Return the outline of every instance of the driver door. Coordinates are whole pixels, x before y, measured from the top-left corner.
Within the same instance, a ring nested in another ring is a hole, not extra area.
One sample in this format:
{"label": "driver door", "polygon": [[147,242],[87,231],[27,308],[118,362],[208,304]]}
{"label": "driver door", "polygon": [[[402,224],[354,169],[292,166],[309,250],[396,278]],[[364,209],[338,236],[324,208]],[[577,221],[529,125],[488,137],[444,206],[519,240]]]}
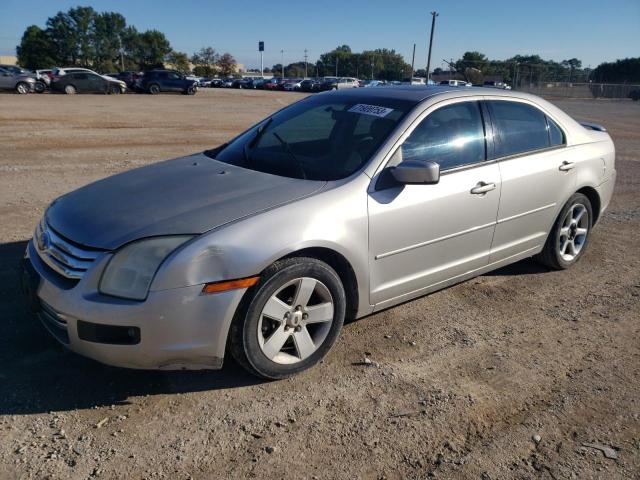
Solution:
{"label": "driver door", "polygon": [[[495,226],[501,187],[500,171],[496,162],[487,162],[485,126],[479,101],[463,100],[432,108],[404,136],[404,140],[369,193],[368,202],[369,225],[370,301],[378,309],[433,291],[463,279],[465,275],[487,265]],[[437,184],[402,184],[384,182],[389,167],[406,160],[431,161],[440,164],[441,176]]]}

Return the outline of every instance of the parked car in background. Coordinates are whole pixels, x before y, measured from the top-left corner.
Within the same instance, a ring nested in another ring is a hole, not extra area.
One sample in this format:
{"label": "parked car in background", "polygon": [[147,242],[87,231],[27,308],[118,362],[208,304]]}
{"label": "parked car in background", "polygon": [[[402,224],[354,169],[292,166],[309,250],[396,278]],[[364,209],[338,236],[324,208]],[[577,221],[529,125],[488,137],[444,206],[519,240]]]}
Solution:
{"label": "parked car in background", "polygon": [[511,89],[511,86],[503,82],[497,81],[485,81],[483,84],[484,87],[496,88],[500,89],[509,90]]}
{"label": "parked car in background", "polygon": [[263,83],[262,88],[265,90],[279,90],[282,83],[282,78],[278,77],[274,77],[272,78],[267,80]]}
{"label": "parked car in background", "polygon": [[[603,127],[579,124],[554,105],[538,97],[516,92],[444,86],[377,89],[356,89],[308,97],[274,113],[234,139],[212,150],[123,172],[61,196],[47,208],[23,256],[22,287],[33,311],[39,311],[43,325],[67,348],[107,364],[146,369],[219,368],[229,352],[247,371],[270,380],[288,377],[319,363],[336,341],[345,320],[363,317],[532,256],[553,270],[573,267],[587,251],[592,230],[609,204],[616,179],[614,144]],[[608,254],[600,247],[593,254]]]}
{"label": "parked car in background", "polygon": [[213,80],[212,78],[209,84],[210,88],[219,88],[223,87],[224,80],[223,79],[215,78]]}
{"label": "parked car in background", "polygon": [[0,66],[0,89],[5,90],[13,90],[19,94],[26,94],[35,91],[36,79],[31,75],[20,73],[15,73]]}
{"label": "parked car in background", "polygon": [[27,76],[31,77],[35,79],[35,83],[32,85],[31,89],[37,93],[43,93],[48,86],[48,78],[46,75],[42,75],[36,72],[33,72],[16,65],[0,64],[0,67],[16,76]]}
{"label": "parked car in background", "polygon": [[426,85],[426,79],[422,77],[410,77],[412,78],[407,78],[403,79],[401,83],[404,85],[418,85],[422,86]]}
{"label": "parked car in background", "polygon": [[356,78],[348,77],[340,77],[337,82],[336,87],[339,91],[341,89],[358,88],[359,86],[358,80]]}
{"label": "parked car in background", "polygon": [[157,94],[163,92],[177,92],[189,95],[194,95],[197,91],[198,87],[196,81],[187,79],[184,75],[179,72],[172,70],[162,70],[158,69],[145,72],[143,76],[139,78],[136,84],[137,89],[152,94]]}
{"label": "parked car in background", "polygon": [[303,80],[302,78],[295,78],[293,79],[289,79],[284,82],[283,86],[283,90],[288,91],[294,91],[299,89],[301,84]]}
{"label": "parked car in background", "polygon": [[365,81],[363,87],[367,88],[370,87],[377,87],[384,86],[388,83],[384,80],[367,80],[369,81]]}
{"label": "parked car in background", "polygon": [[299,91],[308,92],[318,92],[320,91],[321,83],[316,79],[306,79],[301,82],[300,81]]}
{"label": "parked car in background", "polygon": [[79,71],[75,72],[71,71],[59,76],[54,77],[50,87],[52,91],[66,94],[89,93],[120,94],[126,92],[127,87],[124,81],[107,76],[99,75],[90,71]]}
{"label": "parked car in background", "polygon": [[36,78],[42,80],[48,88],[50,86],[52,75],[53,77],[53,70],[51,69],[40,69],[35,71],[36,74]]}
{"label": "parked car in background", "polygon": [[232,88],[235,80],[232,78],[224,78],[222,82],[222,87],[225,88]]}
{"label": "parked car in background", "polygon": [[323,77],[323,78],[320,85],[320,91],[324,91],[337,90],[338,78],[336,77]]}
{"label": "parked car in background", "polygon": [[109,73],[104,75],[118,80],[124,81],[128,89],[135,90],[136,82],[141,75],[139,72],[131,71],[121,71],[123,72]]}
{"label": "parked car in background", "polygon": [[449,79],[451,80],[446,80],[440,81],[439,85],[453,86],[456,87],[470,87],[473,85],[472,84],[463,80]]}

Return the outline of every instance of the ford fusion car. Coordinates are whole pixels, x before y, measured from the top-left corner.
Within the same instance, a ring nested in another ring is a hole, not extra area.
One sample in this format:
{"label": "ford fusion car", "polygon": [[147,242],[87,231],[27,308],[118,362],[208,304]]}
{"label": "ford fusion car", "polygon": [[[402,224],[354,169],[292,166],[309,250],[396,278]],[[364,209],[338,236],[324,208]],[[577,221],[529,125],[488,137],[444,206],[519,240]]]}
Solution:
{"label": "ford fusion car", "polygon": [[277,112],[222,146],[197,154],[140,168],[106,178],[60,197],[48,207],[25,253],[23,283],[25,293],[47,329],[71,350],[111,365],[147,369],[220,368],[227,352],[252,373],[268,379],[284,378],[310,367],[325,356],[338,337],[345,319],[359,318],[534,255],[553,270],[571,267],[586,253],[592,229],[610,201],[616,176],[613,141],[602,126],[578,123],[544,99],[516,92],[473,88],[400,86],[382,89],[351,89],[308,97]]}

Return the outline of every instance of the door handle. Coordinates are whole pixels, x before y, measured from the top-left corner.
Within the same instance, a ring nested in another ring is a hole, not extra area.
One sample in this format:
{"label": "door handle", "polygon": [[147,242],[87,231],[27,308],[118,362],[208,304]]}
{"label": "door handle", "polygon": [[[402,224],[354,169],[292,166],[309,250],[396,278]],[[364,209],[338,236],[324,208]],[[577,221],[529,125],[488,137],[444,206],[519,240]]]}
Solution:
{"label": "door handle", "polygon": [[495,189],[497,184],[493,183],[486,183],[481,181],[473,188],[470,191],[471,194],[480,195],[486,194],[486,193]]}
{"label": "door handle", "polygon": [[574,168],[575,168],[575,163],[573,162],[563,161],[559,168],[560,171],[569,171]]}

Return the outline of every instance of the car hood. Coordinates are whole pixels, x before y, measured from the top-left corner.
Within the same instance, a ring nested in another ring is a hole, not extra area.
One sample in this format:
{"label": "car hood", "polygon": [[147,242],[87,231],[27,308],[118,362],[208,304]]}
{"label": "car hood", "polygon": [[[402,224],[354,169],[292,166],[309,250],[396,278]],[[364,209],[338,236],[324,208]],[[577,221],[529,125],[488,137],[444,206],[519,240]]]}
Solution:
{"label": "car hood", "polygon": [[277,176],[238,167],[220,162],[201,153],[132,170],[93,183],[62,196],[52,203],[46,213],[46,220],[50,227],[71,241],[89,247],[112,250],[134,240],[151,236],[181,234],[199,234],[246,216],[310,195],[323,187],[326,182],[309,181]]}

